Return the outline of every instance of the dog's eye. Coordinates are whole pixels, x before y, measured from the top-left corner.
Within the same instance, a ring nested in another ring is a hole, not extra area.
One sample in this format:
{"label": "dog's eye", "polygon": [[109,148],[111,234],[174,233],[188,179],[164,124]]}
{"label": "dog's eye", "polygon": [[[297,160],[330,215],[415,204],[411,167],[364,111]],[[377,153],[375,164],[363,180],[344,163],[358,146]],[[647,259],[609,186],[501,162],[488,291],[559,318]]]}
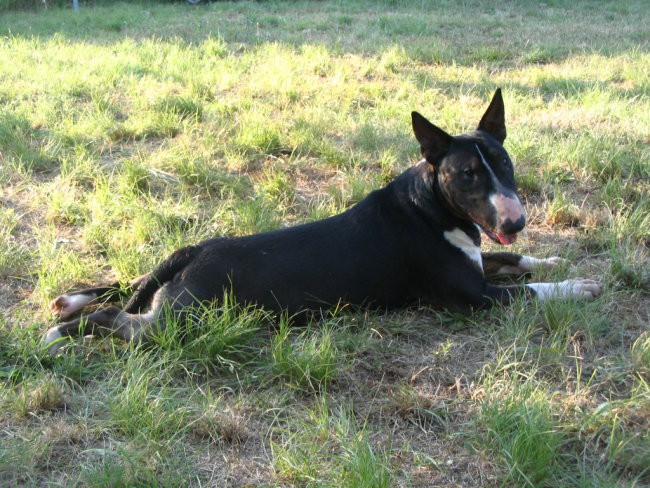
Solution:
{"label": "dog's eye", "polygon": [[463,175],[468,179],[472,179],[474,176],[474,171],[470,168],[468,168],[463,171]]}

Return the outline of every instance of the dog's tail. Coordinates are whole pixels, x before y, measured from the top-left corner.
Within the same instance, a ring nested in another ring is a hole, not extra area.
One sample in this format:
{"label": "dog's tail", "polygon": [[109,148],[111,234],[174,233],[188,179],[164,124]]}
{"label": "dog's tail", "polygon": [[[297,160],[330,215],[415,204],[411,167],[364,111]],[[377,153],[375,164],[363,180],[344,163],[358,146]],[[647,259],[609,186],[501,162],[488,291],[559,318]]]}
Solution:
{"label": "dog's tail", "polygon": [[155,268],[139,285],[134,292],[131,298],[125,306],[124,311],[128,313],[140,313],[146,309],[150,304],[155,294],[164,284],[173,279],[176,274],[184,269],[195,257],[200,252],[200,247],[196,246],[188,246],[178,250],[173,253]]}

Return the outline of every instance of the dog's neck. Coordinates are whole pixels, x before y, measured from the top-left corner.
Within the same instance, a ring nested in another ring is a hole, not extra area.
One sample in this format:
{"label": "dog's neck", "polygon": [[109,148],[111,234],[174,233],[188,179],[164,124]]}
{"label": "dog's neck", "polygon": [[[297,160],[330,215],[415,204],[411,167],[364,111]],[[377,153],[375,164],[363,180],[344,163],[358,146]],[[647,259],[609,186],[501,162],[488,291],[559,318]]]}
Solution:
{"label": "dog's neck", "polygon": [[440,188],[435,168],[425,160],[422,160],[391,183],[398,199],[403,200],[408,200],[409,206],[427,222],[441,224],[448,229],[460,228],[470,236],[473,240],[480,239],[480,233],[475,224],[457,210],[448,202]]}

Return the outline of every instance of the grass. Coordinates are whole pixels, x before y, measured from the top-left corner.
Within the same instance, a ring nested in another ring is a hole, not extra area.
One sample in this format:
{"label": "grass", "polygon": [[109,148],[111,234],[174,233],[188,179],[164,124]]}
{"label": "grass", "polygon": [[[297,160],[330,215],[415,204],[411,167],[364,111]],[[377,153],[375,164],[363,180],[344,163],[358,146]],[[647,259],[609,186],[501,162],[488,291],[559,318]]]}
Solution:
{"label": "grass", "polygon": [[[650,374],[648,240],[650,235],[649,156],[648,12],[644,2],[486,2],[356,1],[344,2],[215,2],[192,8],[183,2],[82,3],[78,14],[48,1],[48,9],[12,10],[19,2],[0,3],[0,325],[0,484],[32,486],[201,486],[219,483],[229,486],[644,486],[650,483]],[[506,146],[515,163],[530,223],[513,250],[538,256],[561,255],[572,263],[534,276],[539,281],[581,276],[602,280],[605,294],[593,303],[519,303],[466,317],[422,308],[385,315],[340,311],[297,330],[271,321],[263,311],[235,306],[229,296],[218,307],[190,310],[190,328],[178,327],[174,316],[147,348],[109,340],[77,340],[52,359],[39,347],[40,334],[54,323],[46,304],[58,294],[96,282],[125,281],[151,269],[165,253],[207,237],[242,235],[327,217],[350,206],[418,160],[418,148],[410,130],[409,112],[416,109],[453,134],[474,128],[496,86],[504,88],[508,128]]]}

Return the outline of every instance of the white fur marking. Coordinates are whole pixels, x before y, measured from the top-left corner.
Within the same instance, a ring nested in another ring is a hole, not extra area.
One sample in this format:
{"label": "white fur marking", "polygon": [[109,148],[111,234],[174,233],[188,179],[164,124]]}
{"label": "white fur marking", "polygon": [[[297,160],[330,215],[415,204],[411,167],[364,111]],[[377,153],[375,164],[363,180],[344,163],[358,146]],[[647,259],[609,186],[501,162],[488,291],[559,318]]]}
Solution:
{"label": "white fur marking", "polygon": [[94,295],[88,295],[78,294],[76,295],[72,295],[68,297],[67,303],[65,308],[68,313],[79,310],[83,308],[95,298]]}
{"label": "white fur marking", "polygon": [[481,160],[484,165],[493,179],[495,181],[499,181],[498,180],[495,174],[490,166],[484,157],[478,146],[479,145],[475,145]]}
{"label": "white fur marking", "polygon": [[518,265],[514,266],[509,265],[503,266],[495,273],[498,274],[516,274],[530,272],[540,269],[549,269],[561,263],[567,262],[567,260],[556,256],[547,258],[537,258],[530,256],[523,255]]}
{"label": "white fur marking", "polygon": [[526,271],[533,271],[539,269],[549,269],[559,264],[568,262],[567,260],[557,256],[546,258],[537,258],[530,256],[523,255],[518,266]]}
{"label": "white fur marking", "polygon": [[[521,216],[525,215],[525,211],[519,199],[515,196],[514,198],[500,193],[494,193],[489,196],[489,200],[496,212],[498,224],[509,219],[514,222],[518,220]],[[475,145],[476,148],[482,163],[487,170],[493,182],[495,189],[500,187],[501,185],[496,175],[478,147],[478,145]]]}
{"label": "white fur marking", "polygon": [[74,294],[70,295],[63,295],[55,299],[51,304],[51,309],[63,318],[69,317],[71,315],[82,309],[96,298],[96,295],[86,294]]}
{"label": "white fur marking", "polygon": [[530,256],[523,255],[519,263],[519,268],[525,271],[532,271],[543,266],[549,260],[545,259],[541,259]]}
{"label": "white fur marking", "polygon": [[555,283],[530,283],[526,285],[535,291],[537,300],[543,301],[555,298],[566,299],[586,299],[590,300],[600,295],[602,289],[602,285],[594,280],[578,278],[579,279],[571,279]]}
{"label": "white fur marking", "polygon": [[513,266],[508,265],[500,267],[495,274],[498,275],[515,275],[527,272],[528,270],[523,268],[519,266]]}
{"label": "white fur marking", "polygon": [[444,234],[445,239],[454,246],[458,248],[466,254],[472,262],[476,264],[481,271],[483,270],[481,252],[480,247],[476,245],[469,235],[460,229],[456,228],[451,231],[445,231]]}
{"label": "white fur marking", "polygon": [[43,346],[48,347],[48,351],[51,355],[55,355],[58,350],[62,345],[62,341],[60,339],[64,336],[59,332],[58,327],[54,327],[49,329],[43,341]]}

